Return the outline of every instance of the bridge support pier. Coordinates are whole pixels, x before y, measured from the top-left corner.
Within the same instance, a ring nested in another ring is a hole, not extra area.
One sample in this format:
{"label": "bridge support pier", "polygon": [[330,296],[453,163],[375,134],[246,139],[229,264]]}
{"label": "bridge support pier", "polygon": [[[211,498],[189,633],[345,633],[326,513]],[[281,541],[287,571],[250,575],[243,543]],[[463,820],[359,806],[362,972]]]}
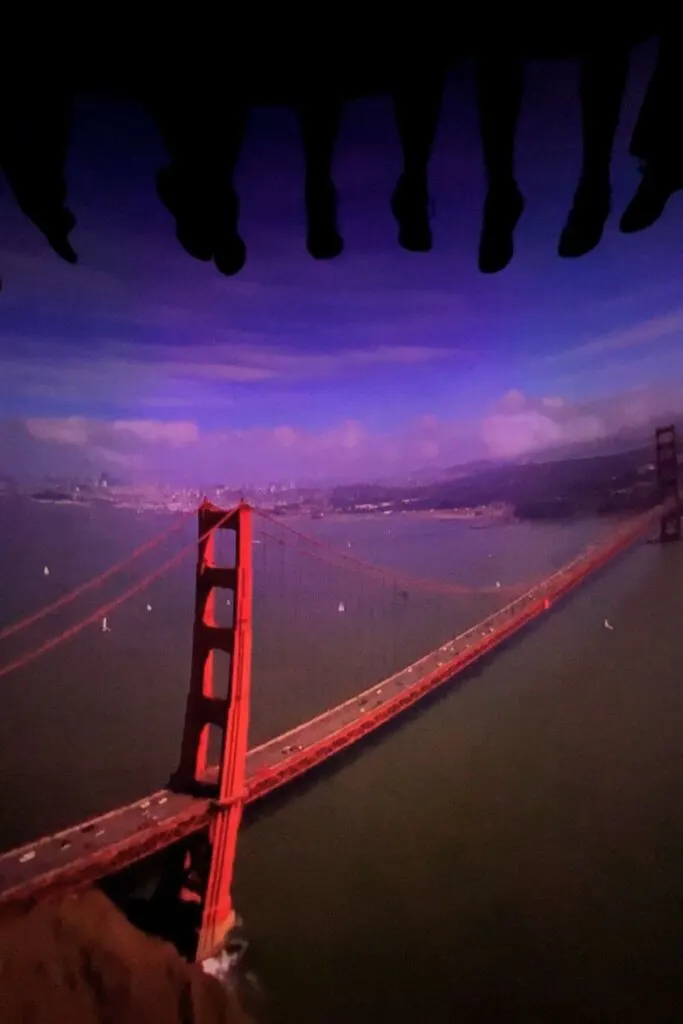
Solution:
{"label": "bridge support pier", "polygon": [[660,520],[660,542],[665,543],[681,539],[681,512],[679,488],[679,474],[676,431],[675,426],[656,429],[656,462],[657,480],[660,492],[660,501],[669,503]]}
{"label": "bridge support pier", "polygon": [[[252,560],[252,509],[244,502],[230,514],[205,501],[199,509],[199,537],[192,661],[180,762],[170,784],[173,790],[212,797],[212,818],[207,841],[191,842],[181,855],[181,869],[170,882],[182,904],[194,905],[199,919],[194,959],[203,960],[219,952],[235,922],[231,889],[238,834],[244,804],[250,701],[253,581]],[[217,531],[230,529],[235,535],[235,567],[223,567],[216,564]],[[222,628],[216,621],[215,588],[233,591],[233,624]],[[226,696],[219,695],[220,680],[216,678],[214,651],[225,651],[230,657]],[[217,764],[211,762],[210,727],[220,730],[220,750]]]}

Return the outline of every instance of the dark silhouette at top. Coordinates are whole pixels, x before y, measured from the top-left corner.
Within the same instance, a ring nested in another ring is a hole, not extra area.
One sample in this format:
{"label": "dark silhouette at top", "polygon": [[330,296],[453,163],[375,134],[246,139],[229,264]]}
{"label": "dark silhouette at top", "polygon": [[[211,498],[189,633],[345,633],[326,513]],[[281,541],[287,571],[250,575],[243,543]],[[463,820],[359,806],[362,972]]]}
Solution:
{"label": "dark silhouette at top", "polygon": [[[649,34],[649,26],[619,29],[593,28],[589,25],[580,42],[568,33],[559,41],[548,38],[551,55],[560,58],[573,55],[581,57],[582,162],[579,182],[570,212],[559,241],[558,250],[560,257],[571,258],[585,255],[598,245],[611,207],[610,167],[614,142],[628,70],[629,47]],[[514,167],[515,138],[523,91],[523,57],[536,55],[527,49],[532,36],[520,32],[519,25],[512,21],[492,31],[490,41],[480,51],[477,63],[478,102],[484,159],[488,184],[479,254],[479,269],[485,273],[495,273],[507,266],[513,256],[513,234],[524,208],[524,199],[515,178]]]}
{"label": "dark silhouette at top", "polygon": [[213,260],[220,273],[233,276],[243,268],[246,258],[246,247],[238,232],[239,201],[232,181],[246,122],[247,106],[237,92],[208,96],[196,81],[188,84],[162,80],[161,88],[154,88],[148,99],[148,107],[159,127],[171,157],[171,164],[157,175],[157,194],[175,219],[177,239],[188,254],[203,262]]}
{"label": "dark silhouette at top", "polygon": [[399,227],[398,243],[409,252],[428,252],[433,247],[429,213],[428,167],[437,129],[444,86],[444,75],[440,70],[431,68],[426,63],[414,66],[410,73],[405,73],[391,90],[403,157],[403,170],[391,199],[392,210]]}
{"label": "dark silhouette at top", "polygon": [[335,141],[338,133],[342,107],[341,99],[329,85],[320,90],[319,94],[301,98],[297,104],[305,155],[305,202],[308,225],[307,238],[307,249],[314,259],[331,259],[340,255],[344,247],[337,223],[337,191],[331,176]]}
{"label": "dark silhouette at top", "polygon": [[76,223],[75,217],[66,206],[65,166],[68,144],[70,104],[67,92],[58,86],[48,94],[34,93],[17,102],[5,102],[0,133],[0,163],[21,210],[39,229],[55,252],[69,263],[76,263],[77,257],[69,241],[69,235]]}
{"label": "dark silhouette at top", "polygon": [[[315,259],[333,259],[344,250],[337,220],[337,193],[332,177],[334,149],[345,100],[368,92],[391,92],[404,165],[391,200],[400,245],[414,253],[432,249],[428,169],[439,118],[445,73],[467,55],[476,58],[478,102],[487,190],[479,252],[480,270],[494,274],[512,259],[514,231],[525,204],[514,174],[515,133],[523,92],[523,60],[535,57],[580,57],[583,154],[579,184],[557,249],[564,258],[583,255],[598,245],[611,205],[610,164],[631,45],[661,30],[658,6],[611,29],[598,1],[598,10],[572,11],[572,23],[557,30],[524,8],[461,16],[453,45],[435,11],[423,10],[419,19],[364,31],[351,24],[345,33],[280,15],[277,24],[270,17],[265,42],[252,24],[233,24],[228,44],[220,26],[166,25],[158,40],[148,28],[131,36],[124,27],[112,28],[109,60],[98,67],[96,57],[74,43],[76,24],[56,25],[50,42],[37,57],[32,43],[22,43],[17,56],[32,73],[31,90],[18,88],[5,67],[4,107],[0,124],[0,162],[19,205],[60,257],[74,264],[77,258],[69,239],[76,220],[66,204],[65,166],[71,105],[77,91],[135,94],[160,128],[171,161],[157,175],[157,194],[176,221],[176,236],[188,255],[214,264],[222,274],[237,274],[248,256],[238,229],[239,203],[233,180],[250,106],[265,102],[287,103],[298,112],[305,157],[304,199],[307,218],[307,249]],[[653,224],[672,192],[683,186],[683,166],[676,148],[674,114],[680,116],[683,100],[680,38],[672,25],[661,45],[659,64],[648,93],[631,149],[645,163],[641,187],[621,222],[624,232]]]}
{"label": "dark silhouette at top", "polygon": [[662,214],[671,195],[683,188],[683,26],[672,21],[660,42],[658,61],[646,94],[631,142],[631,153],[641,161],[642,179],[637,191],[623,215],[620,226],[624,233],[637,232],[653,225]]}

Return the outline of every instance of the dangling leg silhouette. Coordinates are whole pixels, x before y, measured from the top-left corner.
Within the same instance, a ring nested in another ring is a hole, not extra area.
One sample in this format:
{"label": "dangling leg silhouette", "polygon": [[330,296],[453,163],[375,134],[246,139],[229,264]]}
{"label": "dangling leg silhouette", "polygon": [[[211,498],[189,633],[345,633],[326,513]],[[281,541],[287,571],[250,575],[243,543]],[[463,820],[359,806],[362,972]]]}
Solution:
{"label": "dangling leg silhouette", "polygon": [[323,91],[319,97],[308,99],[297,105],[305,153],[305,201],[307,217],[307,248],[310,255],[319,260],[332,259],[340,255],[345,247],[337,226],[337,193],[332,177],[332,163],[341,114],[341,101],[332,94]]}
{"label": "dangling leg silhouette", "polygon": [[597,246],[601,239],[611,206],[611,190],[610,169],[614,142],[629,65],[629,53],[626,47],[608,44],[594,47],[583,57],[580,93],[581,100],[583,153],[580,178],[569,215],[559,241],[558,252],[561,257],[573,258],[585,255]]}
{"label": "dangling leg silhouette", "polygon": [[214,262],[219,272],[227,276],[235,275],[244,267],[246,260],[246,246],[238,232],[239,200],[234,185],[234,174],[247,123],[248,107],[238,96],[220,108],[220,116],[214,124],[217,173],[214,179],[216,226],[214,246]]}
{"label": "dangling leg silhouette", "polygon": [[150,99],[151,112],[160,129],[171,156],[171,165],[158,173],[157,194],[176,221],[176,235],[183,249],[195,258],[206,262],[213,259],[218,270],[229,277],[239,272],[246,262],[246,247],[238,232],[239,201],[233,184],[233,176],[245,128],[247,106],[227,88],[217,97],[198,90],[196,95],[187,84],[182,90],[169,88],[169,82],[163,82]]}
{"label": "dangling leg silhouette", "polygon": [[661,38],[657,64],[647,90],[632,139],[630,150],[642,163],[642,179],[636,193],[621,217],[620,228],[623,233],[633,233],[650,227],[659,219],[673,193],[683,189],[683,34],[672,24],[666,26]]}
{"label": "dangling leg silhouette", "polygon": [[496,273],[505,268],[511,260],[514,252],[514,231],[524,209],[524,200],[514,175],[514,157],[515,137],[523,90],[523,71],[521,59],[504,51],[502,47],[486,51],[477,59],[476,74],[481,137],[488,186],[479,251],[479,270],[484,273]]}
{"label": "dangling leg silhouette", "polygon": [[392,211],[399,227],[399,244],[409,252],[429,252],[433,246],[429,218],[428,165],[431,157],[441,106],[445,77],[439,72],[433,72],[424,67],[417,67],[411,74],[403,76],[393,91],[394,108],[403,152],[403,170],[391,200]]}
{"label": "dangling leg silhouette", "polygon": [[65,204],[66,196],[65,165],[68,146],[71,98],[68,92],[54,82],[46,89],[28,93],[20,99],[5,92],[5,104],[0,121],[0,163],[21,210],[40,230],[53,250],[67,262],[75,264],[78,258],[68,238],[76,223],[75,217]]}

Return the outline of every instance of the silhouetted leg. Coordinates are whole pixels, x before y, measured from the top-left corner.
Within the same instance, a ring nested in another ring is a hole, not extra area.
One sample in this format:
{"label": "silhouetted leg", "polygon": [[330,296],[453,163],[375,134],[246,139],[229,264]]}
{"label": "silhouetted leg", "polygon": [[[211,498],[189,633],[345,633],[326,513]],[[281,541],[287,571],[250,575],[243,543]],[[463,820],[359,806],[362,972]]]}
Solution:
{"label": "silhouetted leg", "polygon": [[514,152],[516,131],[523,90],[522,62],[497,50],[481,56],[477,63],[477,83],[481,138],[488,185],[479,253],[479,269],[485,273],[494,273],[503,269],[509,264],[514,252],[514,231],[524,209],[524,200],[514,177]]}
{"label": "silhouetted leg", "polygon": [[305,188],[305,201],[307,217],[307,247],[310,255],[317,259],[331,259],[341,255],[344,245],[337,226],[337,193],[332,177],[332,163],[341,114],[341,102],[331,95],[322,95],[318,101],[308,101],[300,106],[298,110],[305,152],[306,173]]}
{"label": "silhouetted leg", "polygon": [[610,169],[614,142],[628,70],[629,56],[627,49],[606,49],[588,53],[583,60],[580,95],[581,99],[583,152],[581,174],[571,210],[561,236],[558,248],[559,255],[566,258],[579,257],[594,249],[601,239],[611,206],[611,192]]}
{"label": "silhouetted leg", "polygon": [[238,233],[239,201],[234,185],[234,174],[242,143],[246,126],[248,111],[246,103],[227,101],[225,109],[221,108],[214,127],[217,152],[217,175],[215,180],[216,210],[216,233],[214,247],[214,263],[219,271],[228,276],[236,274],[244,267],[246,260],[246,245]]}
{"label": "silhouetted leg", "polygon": [[228,95],[224,106],[206,95],[178,94],[162,87],[151,100],[150,108],[166,142],[171,158],[170,166],[160,171],[157,180],[157,189],[160,199],[175,218],[177,239],[187,253],[202,261],[214,260],[219,271],[230,276],[243,268],[246,258],[246,248],[237,230],[239,204],[233,184],[233,174],[243,135],[247,110],[243,104],[235,104]]}
{"label": "silhouetted leg", "polygon": [[642,230],[653,225],[662,214],[669,199],[674,192],[683,189],[683,38],[670,27],[662,39],[656,67],[648,87],[631,142],[631,153],[642,161],[642,181],[621,219],[620,226],[621,232],[630,233]]}
{"label": "silhouetted leg", "polygon": [[76,222],[74,215],[65,205],[66,195],[65,167],[68,145],[71,98],[53,82],[44,92],[37,92],[19,100],[7,95],[0,120],[0,161],[12,190],[22,211],[39,229],[55,252],[68,262],[75,265],[77,258],[68,237]]}
{"label": "silhouetted leg", "polygon": [[444,78],[442,74],[421,69],[418,73],[403,79],[393,92],[393,101],[403,152],[403,170],[391,200],[392,211],[399,226],[399,244],[410,252],[429,252],[432,247],[432,237],[429,220],[428,164],[431,157],[442,101]]}
{"label": "silhouetted leg", "polygon": [[160,170],[157,176],[157,190],[159,197],[176,221],[176,237],[185,251],[196,259],[209,262],[213,255],[213,228],[211,222],[211,197],[206,181],[208,154],[201,151],[206,148],[206,140],[202,137],[205,130],[194,131],[193,104],[187,104],[187,100],[164,90],[165,83],[161,83],[159,90],[151,102],[151,111],[168,149],[172,161],[169,166]]}

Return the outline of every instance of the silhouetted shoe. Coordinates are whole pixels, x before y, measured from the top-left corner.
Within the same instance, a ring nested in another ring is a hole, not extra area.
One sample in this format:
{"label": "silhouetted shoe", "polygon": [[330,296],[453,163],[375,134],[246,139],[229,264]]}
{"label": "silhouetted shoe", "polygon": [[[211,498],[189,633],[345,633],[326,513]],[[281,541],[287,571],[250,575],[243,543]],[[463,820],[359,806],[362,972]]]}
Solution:
{"label": "silhouetted shoe", "polygon": [[479,269],[482,273],[490,274],[499,272],[508,266],[514,253],[514,232],[524,208],[524,199],[515,182],[511,182],[504,185],[490,185],[485,202],[482,232],[480,240],[478,263]]}
{"label": "silhouetted shoe", "polygon": [[391,199],[391,209],[399,227],[398,241],[401,247],[410,252],[431,252],[433,242],[429,219],[429,196],[426,180],[402,174]]}
{"label": "silhouetted shoe", "polygon": [[669,200],[674,192],[683,189],[683,170],[674,170],[667,172],[661,171],[653,165],[643,167],[642,179],[635,194],[620,219],[620,229],[622,233],[634,233],[652,226],[661,216]]}
{"label": "silhouetted shoe", "polygon": [[574,197],[574,201],[558,244],[558,254],[563,258],[578,258],[593,250],[600,242],[611,208],[611,191],[609,185],[602,182],[594,184],[589,181],[582,181],[579,185]]}
{"label": "silhouetted shoe", "polygon": [[246,245],[238,233],[234,232],[233,234],[221,238],[216,246],[214,257],[214,262],[219,272],[227,276],[234,276],[244,268],[246,261]]}
{"label": "silhouetted shoe", "polygon": [[210,211],[205,209],[205,204],[199,201],[199,189],[191,189],[186,182],[181,182],[180,177],[175,168],[171,167],[159,172],[157,178],[157,195],[176,220],[176,236],[181,246],[188,254],[203,262],[207,262],[213,258],[213,249]]}
{"label": "silhouetted shoe", "polygon": [[58,219],[62,223],[56,223],[55,226],[46,232],[46,237],[53,250],[63,259],[72,265],[77,263],[78,257],[69,240],[68,235],[72,231],[76,224],[76,218],[69,209],[63,208]]}
{"label": "silhouetted shoe", "polygon": [[76,264],[78,259],[77,255],[70,243],[68,236],[76,224],[76,219],[72,212],[66,207],[59,207],[55,210],[48,212],[32,213],[25,209],[24,211],[36,225],[47,240],[53,251],[70,264]]}
{"label": "silhouetted shoe", "polygon": [[307,250],[314,259],[327,260],[337,258],[344,250],[344,243],[337,226],[337,195],[333,182],[329,180],[322,184],[307,183],[305,197],[307,216]]}
{"label": "silhouetted shoe", "polygon": [[215,228],[215,240],[213,248],[214,263],[219,271],[226,276],[234,276],[242,270],[246,262],[246,246],[237,229],[239,214],[239,201],[236,192],[232,184],[222,187],[217,204],[217,210],[214,216]]}

